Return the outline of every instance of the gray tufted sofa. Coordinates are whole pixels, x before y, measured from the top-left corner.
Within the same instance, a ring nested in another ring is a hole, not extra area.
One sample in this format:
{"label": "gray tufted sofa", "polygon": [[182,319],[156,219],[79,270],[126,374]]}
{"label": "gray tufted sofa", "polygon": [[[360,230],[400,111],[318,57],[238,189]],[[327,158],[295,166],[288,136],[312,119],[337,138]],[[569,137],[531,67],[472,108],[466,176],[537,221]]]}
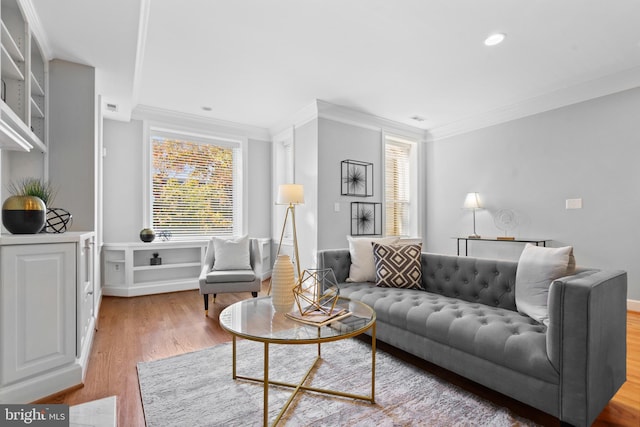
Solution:
{"label": "gray tufted sofa", "polygon": [[318,268],[332,268],[339,283],[340,295],[369,304],[377,313],[377,339],[438,365],[559,418],[563,424],[584,426],[592,423],[626,379],[626,313],[627,277],[625,272],[582,269],[576,274],[554,281],[551,286],[548,300],[550,323],[547,327],[517,312],[515,301],[515,282],[517,262],[422,253],[422,290],[414,290],[377,287],[372,283],[345,283],[351,262],[348,249],[318,251]]}

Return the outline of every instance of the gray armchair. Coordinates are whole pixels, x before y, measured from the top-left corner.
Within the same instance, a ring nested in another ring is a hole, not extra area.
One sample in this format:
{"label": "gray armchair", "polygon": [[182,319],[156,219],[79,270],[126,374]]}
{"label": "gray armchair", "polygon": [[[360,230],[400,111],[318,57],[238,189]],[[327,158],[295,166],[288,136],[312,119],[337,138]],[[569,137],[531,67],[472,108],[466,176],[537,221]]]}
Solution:
{"label": "gray armchair", "polygon": [[204,296],[204,300],[205,316],[208,316],[209,294],[213,294],[213,299],[214,305],[217,293],[226,293],[251,292],[253,297],[257,297],[261,287],[261,282],[260,277],[255,268],[255,257],[258,256],[258,243],[256,239],[250,239],[250,263],[252,270],[213,270],[215,260],[214,239],[212,238],[209,242],[206,252],[205,259],[199,278],[199,288],[200,294]]}

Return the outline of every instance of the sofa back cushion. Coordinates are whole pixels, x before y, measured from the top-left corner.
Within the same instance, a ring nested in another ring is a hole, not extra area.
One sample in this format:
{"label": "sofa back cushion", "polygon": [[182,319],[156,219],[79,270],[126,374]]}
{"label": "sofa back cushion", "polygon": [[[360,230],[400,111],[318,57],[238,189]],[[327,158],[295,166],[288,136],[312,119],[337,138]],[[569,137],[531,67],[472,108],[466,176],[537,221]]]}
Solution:
{"label": "sofa back cushion", "polygon": [[486,259],[427,253],[422,253],[422,286],[424,290],[450,297],[457,298],[490,306],[503,308],[516,311],[515,298],[515,280],[518,263],[514,261]]}

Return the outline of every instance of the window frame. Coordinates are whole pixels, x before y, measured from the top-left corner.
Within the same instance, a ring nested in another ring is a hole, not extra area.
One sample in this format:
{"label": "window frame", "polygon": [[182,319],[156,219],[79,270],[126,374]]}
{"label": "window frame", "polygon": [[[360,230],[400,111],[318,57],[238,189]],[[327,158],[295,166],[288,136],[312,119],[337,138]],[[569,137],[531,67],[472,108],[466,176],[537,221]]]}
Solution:
{"label": "window frame", "polygon": [[383,222],[383,234],[386,236],[394,236],[387,233],[387,220],[386,216],[387,208],[386,179],[386,163],[387,157],[386,152],[387,144],[401,145],[405,145],[409,147],[409,201],[407,234],[396,236],[402,238],[416,238],[420,236],[422,227],[421,214],[422,211],[421,206],[422,201],[420,197],[419,164],[418,160],[421,153],[419,141],[415,138],[384,132],[382,134],[382,191],[383,211],[384,215]]}
{"label": "window frame", "polygon": [[[153,223],[153,187],[152,182],[153,178],[152,161],[152,137],[161,136],[199,143],[219,145],[238,148],[238,155],[234,157],[234,212],[234,222],[232,236],[236,237],[247,234],[248,224],[248,192],[246,187],[248,170],[246,166],[248,157],[248,138],[237,135],[233,135],[172,124],[170,125],[152,121],[145,121],[142,141],[143,159],[142,198],[143,202],[142,213],[142,220],[143,228],[151,228]],[[184,235],[172,236],[171,240],[184,241],[205,240],[217,234],[201,234],[199,235]],[[231,237],[225,233],[224,237]]]}

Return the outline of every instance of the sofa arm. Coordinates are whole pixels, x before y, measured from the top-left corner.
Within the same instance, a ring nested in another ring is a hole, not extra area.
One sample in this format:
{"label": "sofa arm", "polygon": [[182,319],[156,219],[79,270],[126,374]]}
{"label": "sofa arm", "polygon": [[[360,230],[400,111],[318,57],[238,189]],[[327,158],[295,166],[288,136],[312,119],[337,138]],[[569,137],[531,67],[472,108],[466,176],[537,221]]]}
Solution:
{"label": "sofa arm", "polygon": [[335,274],[337,282],[341,283],[345,282],[349,275],[351,263],[350,253],[348,249],[330,249],[328,250],[320,250],[317,254],[317,259],[318,269],[326,269],[331,268]]}
{"label": "sofa arm", "polygon": [[588,425],[592,423],[626,379],[626,322],[627,274],[621,271],[591,271],[583,272],[554,281],[549,289],[549,325],[547,335],[547,345],[548,357],[560,374],[561,392],[559,404],[560,420],[576,426]]}

